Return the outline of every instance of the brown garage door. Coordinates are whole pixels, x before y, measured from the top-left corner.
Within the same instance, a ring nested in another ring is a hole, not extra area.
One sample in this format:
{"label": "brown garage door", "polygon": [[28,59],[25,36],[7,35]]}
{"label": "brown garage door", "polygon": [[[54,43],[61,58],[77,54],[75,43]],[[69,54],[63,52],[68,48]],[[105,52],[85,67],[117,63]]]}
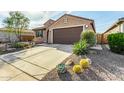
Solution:
{"label": "brown garage door", "polygon": [[83,30],[83,26],[78,26],[80,27],[74,27],[66,28],[54,29],[53,32],[53,43],[67,44],[72,44],[80,40],[80,35]]}

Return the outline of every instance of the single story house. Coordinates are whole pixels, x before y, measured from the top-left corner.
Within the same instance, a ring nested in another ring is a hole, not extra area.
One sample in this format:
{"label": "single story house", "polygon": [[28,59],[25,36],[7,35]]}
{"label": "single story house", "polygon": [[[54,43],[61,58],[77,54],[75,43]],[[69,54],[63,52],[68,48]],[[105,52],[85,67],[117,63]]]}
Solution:
{"label": "single story house", "polygon": [[[9,41],[9,38],[11,42],[16,41],[18,41],[19,40],[17,36],[14,31],[9,32],[11,31],[9,31],[5,28],[0,28],[0,42],[5,42]],[[21,40],[24,41],[32,41],[35,37],[35,32],[31,30],[25,30],[21,32]]]}
{"label": "single story house", "polygon": [[95,25],[94,20],[86,18],[81,17],[68,14],[65,14],[59,18],[55,21],[51,19],[49,20],[45,23],[44,22],[44,26],[37,28],[35,28],[32,30],[36,32],[36,37],[41,37],[43,41],[44,42],[51,43],[66,44],[72,44],[80,40],[80,38],[81,32],[87,30],[85,29],[89,29],[95,32],[96,32],[95,29]]}
{"label": "single story house", "polygon": [[120,32],[124,33],[124,18],[121,18],[116,21],[118,22],[116,22],[105,31],[102,35],[102,43],[108,43],[107,38],[108,35],[112,33],[118,33],[118,32],[122,33]]}

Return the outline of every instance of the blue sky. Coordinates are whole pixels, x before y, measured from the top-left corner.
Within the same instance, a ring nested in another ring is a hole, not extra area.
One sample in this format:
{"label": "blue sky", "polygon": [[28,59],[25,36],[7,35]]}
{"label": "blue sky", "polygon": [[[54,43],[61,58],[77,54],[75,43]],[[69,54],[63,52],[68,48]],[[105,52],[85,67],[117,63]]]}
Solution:
{"label": "blue sky", "polygon": [[[30,28],[32,28],[40,26],[46,21],[51,18],[55,20],[57,19],[65,13],[66,13],[78,16],[89,18],[95,20],[96,31],[99,33],[102,33],[110,26],[115,22],[119,19],[118,18],[124,17],[124,11],[21,11],[22,13],[30,19]],[[5,18],[9,16],[9,11],[1,11],[0,14],[0,27],[4,27],[4,24],[2,22]]]}
{"label": "blue sky", "polygon": [[[96,31],[99,33],[102,33],[106,31],[104,30],[108,30],[106,29],[118,20],[118,18],[124,17],[124,11],[73,11],[69,14],[72,14],[78,16],[89,18],[95,20]],[[54,17],[52,18],[55,19],[58,17],[56,16]]]}

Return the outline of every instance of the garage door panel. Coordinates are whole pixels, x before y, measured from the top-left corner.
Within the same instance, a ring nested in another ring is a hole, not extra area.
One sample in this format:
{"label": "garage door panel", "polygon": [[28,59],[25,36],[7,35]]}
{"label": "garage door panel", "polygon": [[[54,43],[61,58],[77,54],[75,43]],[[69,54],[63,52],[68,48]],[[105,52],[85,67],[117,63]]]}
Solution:
{"label": "garage door panel", "polygon": [[83,27],[81,26],[79,27],[74,27],[68,28],[54,29],[53,32],[53,43],[57,43],[68,44],[72,44],[80,40],[80,35],[83,29]]}

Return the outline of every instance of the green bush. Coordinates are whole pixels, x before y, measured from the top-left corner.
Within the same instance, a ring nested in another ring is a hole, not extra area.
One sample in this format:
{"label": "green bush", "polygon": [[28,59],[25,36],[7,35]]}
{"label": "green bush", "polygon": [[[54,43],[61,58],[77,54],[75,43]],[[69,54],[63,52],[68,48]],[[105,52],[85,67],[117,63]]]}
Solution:
{"label": "green bush", "polygon": [[94,31],[90,30],[85,30],[87,31],[83,31],[81,34],[81,40],[85,40],[84,39],[86,40],[89,47],[94,46],[96,42],[96,37]]}
{"label": "green bush", "polygon": [[18,42],[15,43],[14,44],[13,42],[12,47],[17,48],[23,48],[29,46],[29,44]]}
{"label": "green bush", "polygon": [[73,51],[74,54],[79,55],[85,55],[88,51],[87,47],[87,43],[86,40],[82,40],[74,44]]}
{"label": "green bush", "polygon": [[108,38],[108,43],[111,51],[117,53],[124,54],[124,33],[116,33],[108,35],[107,40]]}

